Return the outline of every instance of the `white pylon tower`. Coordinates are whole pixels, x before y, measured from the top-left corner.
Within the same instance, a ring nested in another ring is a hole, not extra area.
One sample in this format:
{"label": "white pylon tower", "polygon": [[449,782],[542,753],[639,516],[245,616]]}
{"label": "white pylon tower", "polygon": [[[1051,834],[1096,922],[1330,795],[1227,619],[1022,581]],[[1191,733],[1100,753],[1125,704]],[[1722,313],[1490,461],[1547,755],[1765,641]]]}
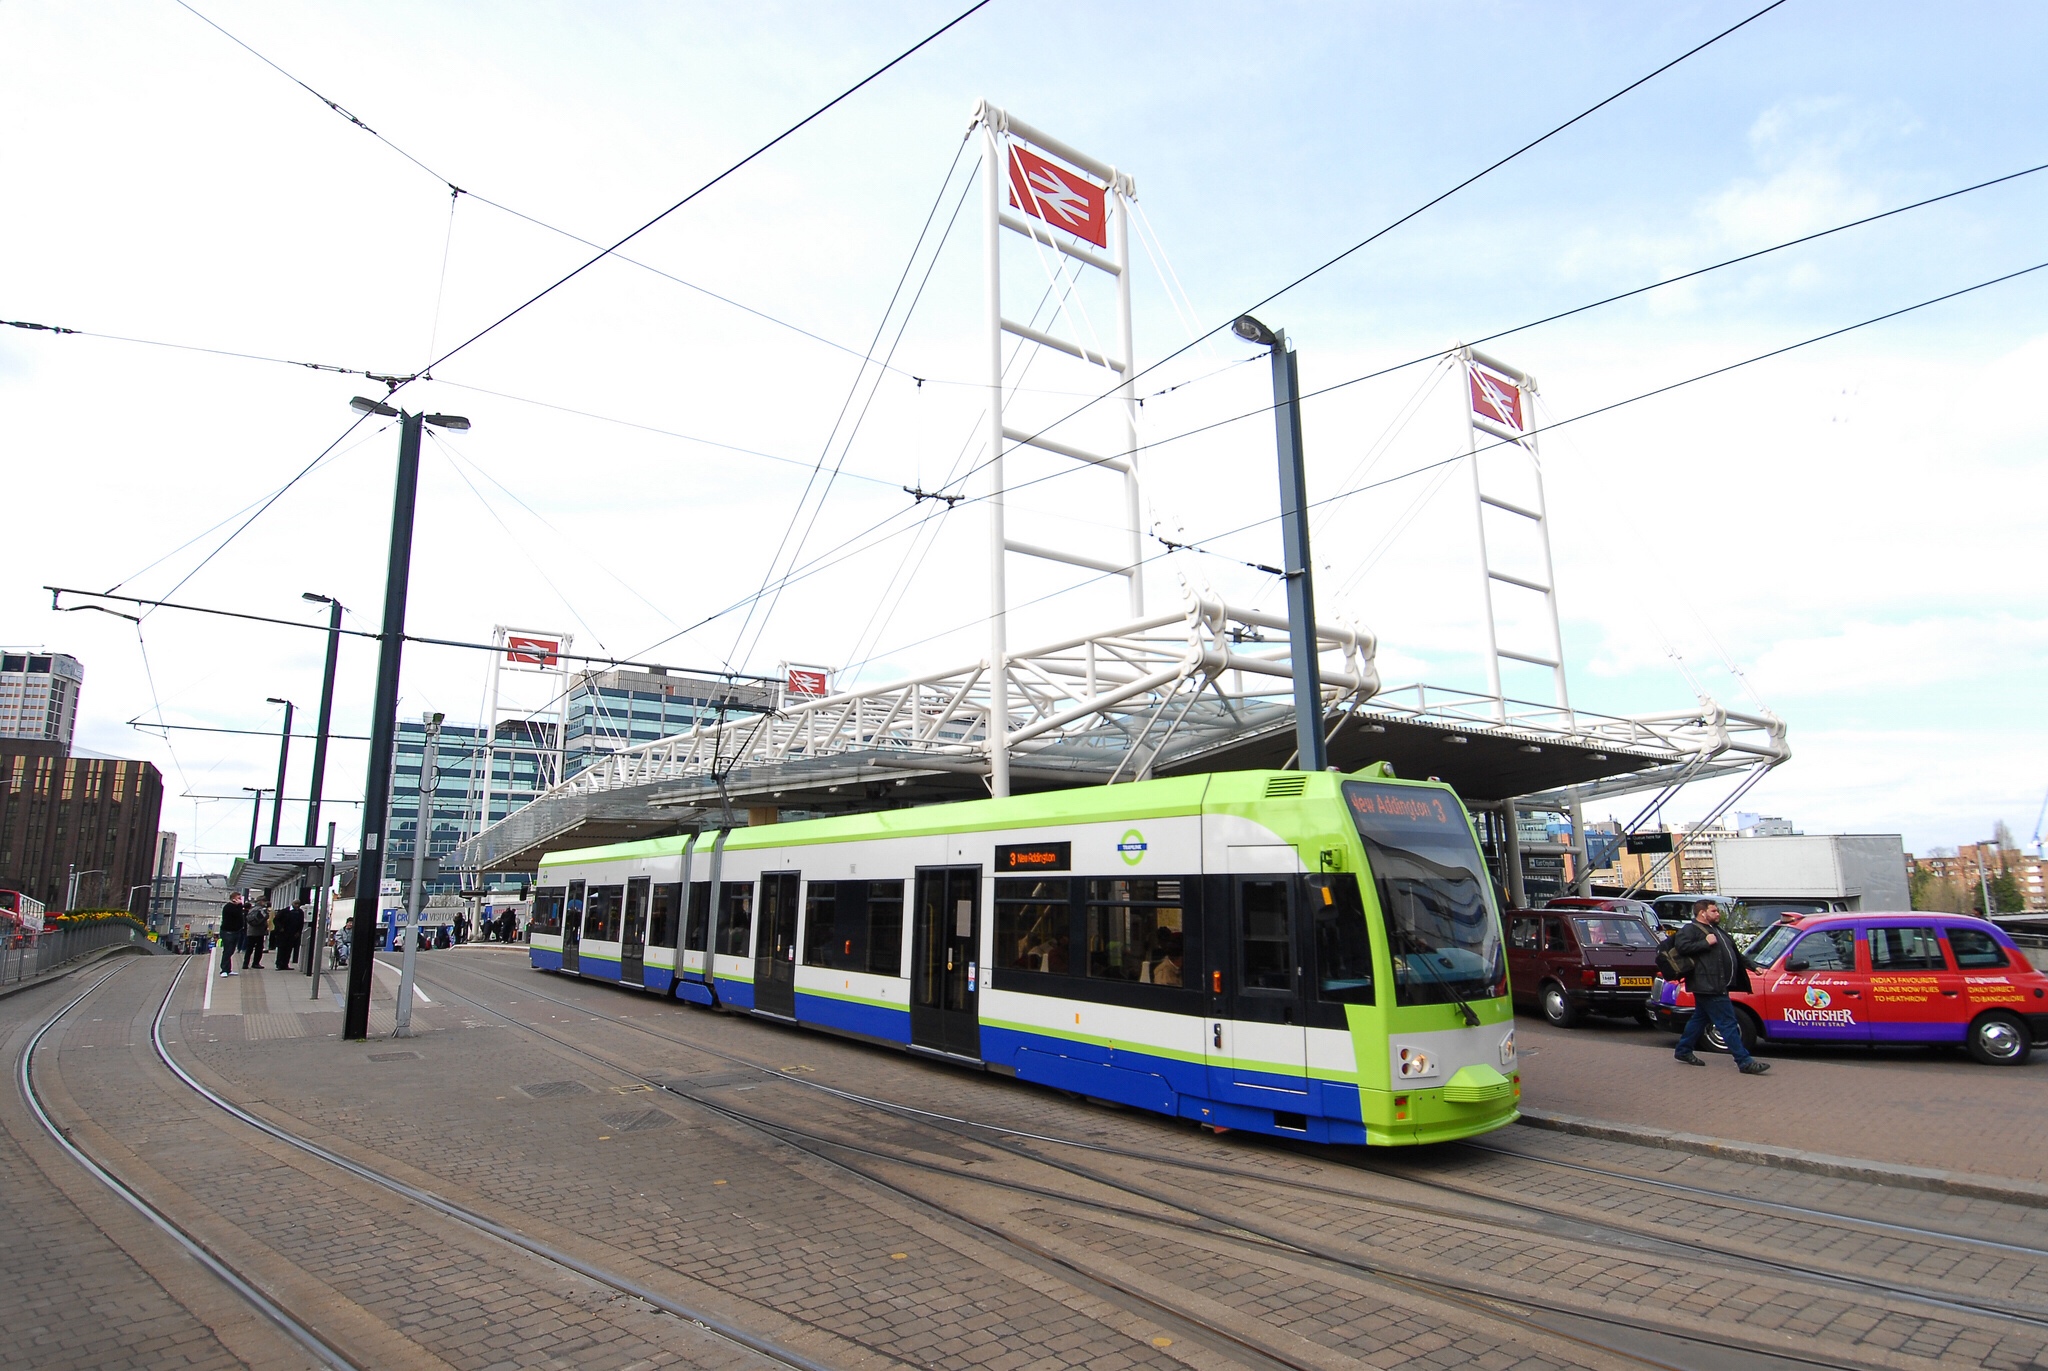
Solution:
{"label": "white pylon tower", "polygon": [[[1126,577],[1131,618],[1143,615],[1143,527],[1136,455],[1137,436],[1129,268],[1129,207],[1136,191],[1132,178],[982,101],[970,125],[981,129],[984,147],[985,276],[989,379],[990,711],[988,720],[991,794],[1000,797],[1010,792],[1006,558],[1014,553]],[[1126,555],[1112,559],[1016,541],[1006,535],[1004,454],[1022,445],[1123,474],[1124,514],[1128,535]],[[1027,346],[1052,349],[1121,376],[1118,401],[1122,416],[1122,451],[1101,455],[1024,427],[1006,424],[1005,334]],[[1069,337],[1003,316],[1001,252],[1005,231],[1030,239],[1037,254],[1054,253],[1113,278],[1115,294],[1115,355],[1094,338],[1070,288],[1062,288],[1064,266],[1053,272],[1056,315]]]}
{"label": "white pylon tower", "polygon": [[[1530,375],[1468,347],[1458,349],[1464,382],[1464,400],[1468,425],[1468,455],[1475,506],[1489,685],[1496,722],[1508,720],[1501,665],[1503,659],[1550,670],[1556,708],[1570,713],[1540,455],[1532,423],[1536,384]],[[1541,596],[1549,632],[1549,652],[1501,646],[1496,613],[1496,586],[1508,585]],[[1540,553],[1540,580],[1503,570],[1491,559],[1485,514],[1489,507],[1533,524]],[[1482,433],[1492,439],[1484,448],[1525,458],[1533,481],[1533,502],[1527,505],[1489,491],[1482,477]]]}
{"label": "white pylon tower", "polygon": [[[564,655],[573,645],[572,635],[499,626],[493,628],[493,658],[481,746],[473,764],[471,789],[476,817],[472,830],[480,832],[503,817],[494,811],[494,800],[511,791],[512,770],[522,758],[531,760],[536,770],[534,794],[547,789],[565,779],[566,731],[570,685],[569,670]],[[496,764],[502,758],[509,764],[505,782],[499,782]],[[514,676],[509,691],[504,678]]]}

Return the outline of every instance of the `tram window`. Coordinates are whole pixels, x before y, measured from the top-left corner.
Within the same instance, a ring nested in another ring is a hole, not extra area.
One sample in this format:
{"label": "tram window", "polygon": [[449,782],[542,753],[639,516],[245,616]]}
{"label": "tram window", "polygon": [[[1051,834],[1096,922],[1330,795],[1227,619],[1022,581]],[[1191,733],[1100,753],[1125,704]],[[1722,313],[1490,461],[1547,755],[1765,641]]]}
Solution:
{"label": "tram window", "polygon": [[588,890],[588,902],[583,936],[586,940],[598,942],[616,940],[620,932],[620,917],[624,889],[623,885],[591,886]]}
{"label": "tram window", "polygon": [[1070,970],[1072,926],[1072,883],[1069,879],[1049,878],[1045,879],[998,879],[996,883],[995,964],[1001,968],[1036,972],[1065,973]]}
{"label": "tram window", "polygon": [[809,884],[806,894],[803,963],[809,966],[834,968],[840,966],[843,955],[838,952],[842,942],[851,941],[840,937],[836,925],[836,908],[838,901],[838,882],[814,881]]}
{"label": "tram window", "polygon": [[1243,988],[1288,991],[1294,988],[1294,957],[1287,883],[1282,880],[1245,880],[1239,886],[1243,971]]}
{"label": "tram window", "polygon": [[1317,996],[1322,1002],[1372,1004],[1376,998],[1370,939],[1357,877],[1348,873],[1327,877],[1310,877],[1309,895],[1313,912]]}
{"label": "tram window", "polygon": [[530,932],[552,935],[560,933],[565,891],[560,887],[540,887],[535,889],[533,899],[533,916],[530,926]]}
{"label": "tram window", "polygon": [[1185,945],[1181,880],[1089,880],[1087,909],[1088,975],[1099,978],[1169,986],[1181,986]]}
{"label": "tram window", "polygon": [[871,881],[867,883],[867,936],[866,969],[872,973],[894,976],[901,975],[904,889],[904,882],[899,881]]}
{"label": "tram window", "polygon": [[705,945],[705,932],[710,899],[710,883],[706,880],[691,883],[686,924],[685,950],[703,952]]}
{"label": "tram window", "polygon": [[647,946],[668,948],[676,945],[677,916],[681,893],[680,883],[660,884],[652,889]]}
{"label": "tram window", "polygon": [[718,954],[730,956],[746,956],[750,945],[754,887],[752,882],[721,882],[722,905],[718,921]]}

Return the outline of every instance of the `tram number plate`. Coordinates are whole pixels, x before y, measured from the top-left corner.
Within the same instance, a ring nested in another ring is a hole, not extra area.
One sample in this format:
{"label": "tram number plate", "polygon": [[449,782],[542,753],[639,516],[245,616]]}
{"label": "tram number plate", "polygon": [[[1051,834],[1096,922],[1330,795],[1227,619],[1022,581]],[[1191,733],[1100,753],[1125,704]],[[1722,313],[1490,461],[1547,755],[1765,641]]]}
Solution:
{"label": "tram number plate", "polygon": [[1646,976],[1624,976],[1619,978],[1619,984],[1622,988],[1633,989],[1650,989],[1653,978]]}

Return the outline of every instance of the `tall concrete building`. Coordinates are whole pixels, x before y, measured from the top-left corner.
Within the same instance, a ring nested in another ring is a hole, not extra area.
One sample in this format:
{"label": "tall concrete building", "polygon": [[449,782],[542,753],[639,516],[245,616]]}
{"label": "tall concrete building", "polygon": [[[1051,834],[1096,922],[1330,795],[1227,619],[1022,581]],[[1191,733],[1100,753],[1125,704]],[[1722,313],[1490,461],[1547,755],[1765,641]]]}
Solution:
{"label": "tall concrete building", "polygon": [[72,748],[83,671],[81,663],[73,657],[39,648],[0,648],[0,738],[56,742],[67,752]]}

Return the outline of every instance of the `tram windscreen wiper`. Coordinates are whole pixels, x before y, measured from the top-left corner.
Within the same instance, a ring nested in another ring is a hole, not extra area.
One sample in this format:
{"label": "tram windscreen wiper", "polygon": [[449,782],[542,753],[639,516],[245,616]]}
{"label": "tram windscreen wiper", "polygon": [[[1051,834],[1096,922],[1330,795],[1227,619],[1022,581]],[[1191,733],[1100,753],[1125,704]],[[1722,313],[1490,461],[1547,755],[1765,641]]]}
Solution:
{"label": "tram windscreen wiper", "polygon": [[1478,1027],[1480,1019],[1464,998],[1460,998],[1431,963],[1433,956],[1448,966],[1452,965],[1449,958],[1440,958],[1437,949],[1424,945],[1407,930],[1401,930],[1396,934],[1403,953],[1403,969],[1419,965],[1442,987],[1449,1002],[1458,1009],[1468,1026]]}

